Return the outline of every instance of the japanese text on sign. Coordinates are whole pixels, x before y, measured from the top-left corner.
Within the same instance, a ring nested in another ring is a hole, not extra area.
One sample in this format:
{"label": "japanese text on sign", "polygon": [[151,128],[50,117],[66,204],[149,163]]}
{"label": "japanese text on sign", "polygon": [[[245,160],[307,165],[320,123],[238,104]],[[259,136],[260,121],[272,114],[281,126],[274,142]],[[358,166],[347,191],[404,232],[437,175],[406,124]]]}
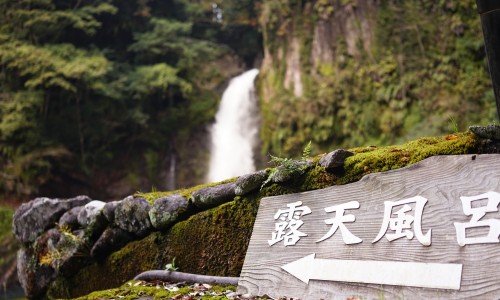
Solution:
{"label": "japanese text on sign", "polygon": [[[398,201],[385,201],[382,225],[378,234],[371,243],[376,243],[384,237],[390,242],[401,238],[412,240],[415,236],[423,246],[431,246],[432,228],[424,234],[422,230],[422,221],[423,211],[428,199],[421,196],[416,196]],[[500,193],[491,191],[486,193],[470,197],[460,197],[464,214],[471,217],[468,223],[454,223],[456,234],[457,243],[461,246],[486,243],[499,243],[500,229],[500,219],[483,219],[487,213],[498,212],[498,207],[500,203]],[[276,221],[271,240],[267,240],[270,247],[282,241],[285,246],[295,245],[301,238],[308,235],[298,229],[304,224],[301,217],[312,213],[311,209],[300,201],[287,204],[287,209],[279,209],[273,217]],[[363,240],[349,231],[348,224],[356,221],[356,216],[349,211],[360,208],[359,201],[351,201],[346,203],[324,208],[326,213],[335,213],[334,217],[324,221],[327,225],[331,225],[330,230],[315,243],[319,243],[330,238],[340,229],[340,233],[345,244],[360,244]],[[476,237],[466,237],[466,232],[469,228],[489,228],[487,235]],[[482,206],[472,204],[483,200],[487,200],[487,204]],[[413,208],[408,204],[415,204]]]}

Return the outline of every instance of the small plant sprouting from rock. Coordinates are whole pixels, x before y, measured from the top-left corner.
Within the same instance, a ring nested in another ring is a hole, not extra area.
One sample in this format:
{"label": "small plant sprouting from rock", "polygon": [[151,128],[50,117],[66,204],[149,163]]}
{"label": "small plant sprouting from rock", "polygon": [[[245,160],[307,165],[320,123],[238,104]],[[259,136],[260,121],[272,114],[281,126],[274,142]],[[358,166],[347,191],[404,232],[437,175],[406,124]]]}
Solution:
{"label": "small plant sprouting from rock", "polygon": [[54,267],[55,270],[59,269],[60,264],[61,260],[62,262],[63,256],[59,250],[51,245],[50,246],[49,244],[47,253],[40,257],[39,261],[41,266],[50,266]]}
{"label": "small plant sprouting from rock", "polygon": [[451,131],[455,134],[459,133],[460,131],[457,119],[452,116],[450,116],[448,122],[449,127]]}
{"label": "small plant sprouting from rock", "polygon": [[310,157],[312,150],[312,143],[310,140],[309,142],[303,150],[302,159],[305,160],[309,158],[310,158]]}
{"label": "small plant sprouting from rock", "polygon": [[296,160],[289,158],[283,158],[271,155],[270,154],[271,159],[268,163],[275,165],[268,177],[261,186],[261,189],[274,179],[275,179],[277,172],[281,172],[280,177],[287,178],[294,174],[301,174],[306,170],[308,166],[307,162],[310,157],[312,150],[312,143],[310,140],[303,150],[302,156],[300,159]]}
{"label": "small plant sprouting from rock", "polygon": [[167,271],[177,271],[179,269],[176,265],[175,262],[176,258],[175,257],[173,258],[171,263],[166,264],[165,269]]}
{"label": "small plant sprouting from rock", "polygon": [[72,233],[71,228],[66,225],[61,225],[55,224],[61,235],[59,241],[55,244],[50,241],[47,244],[47,252],[39,258],[40,265],[52,266],[54,269],[58,270],[61,265],[64,261],[72,256],[88,256],[77,251],[85,245],[84,240]]}

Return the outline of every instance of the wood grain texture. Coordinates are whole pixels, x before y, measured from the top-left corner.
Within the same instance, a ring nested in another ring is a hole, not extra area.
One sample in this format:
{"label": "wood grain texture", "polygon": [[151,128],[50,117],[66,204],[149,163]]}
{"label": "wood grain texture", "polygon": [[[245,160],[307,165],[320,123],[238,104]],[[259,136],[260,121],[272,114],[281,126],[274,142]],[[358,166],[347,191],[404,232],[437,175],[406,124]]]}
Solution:
{"label": "wood grain texture", "polygon": [[[255,295],[284,296],[303,299],[345,299],[353,296],[368,299],[500,299],[500,243],[458,246],[454,222],[467,223],[471,218],[463,213],[460,196],[474,196],[491,191],[500,192],[500,154],[479,155],[473,160],[471,155],[449,156],[436,156],[402,169],[367,175],[356,183],[303,193],[271,197],[262,199],[240,278],[238,292]],[[463,264],[461,287],[459,291],[424,288],[311,280],[307,285],[280,268],[284,265],[314,253],[321,259],[345,259],[437,263],[454,263]],[[390,242],[384,237],[376,243],[372,243],[380,230],[384,214],[384,201],[396,201],[420,195],[427,199],[422,218],[422,233],[432,228],[432,246],[424,247],[415,237],[411,240],[404,238]],[[296,245],[284,247],[283,242],[268,246],[275,225],[274,214],[280,209],[286,209],[286,204],[301,200],[313,213],[301,217],[305,224],[299,230],[309,235],[301,238]],[[360,244],[344,245],[339,229],[331,238],[315,244],[331,228],[323,221],[334,217],[334,213],[326,213],[323,208],[358,200],[361,208],[345,211],[356,216],[356,222],[344,224],[352,233],[364,241]],[[485,219],[500,219],[500,213],[495,212],[486,214]]]}

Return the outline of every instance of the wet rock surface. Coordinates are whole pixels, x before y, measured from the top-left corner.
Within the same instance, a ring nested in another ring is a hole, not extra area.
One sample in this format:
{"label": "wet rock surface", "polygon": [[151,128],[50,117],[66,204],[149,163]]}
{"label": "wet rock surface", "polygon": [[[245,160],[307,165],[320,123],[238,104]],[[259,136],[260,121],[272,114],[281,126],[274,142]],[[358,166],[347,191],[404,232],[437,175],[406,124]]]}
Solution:
{"label": "wet rock surface", "polygon": [[17,267],[18,277],[19,281],[25,292],[26,297],[30,299],[42,295],[45,291],[49,283],[55,278],[56,274],[55,270],[49,266],[42,266],[36,265],[33,261],[34,254],[29,250],[23,248],[18,251],[17,260]]}
{"label": "wet rock surface", "polygon": [[108,202],[104,205],[103,210],[103,214],[108,221],[108,222],[112,223],[114,222],[115,214],[115,210],[118,205],[119,205],[120,201],[111,201],[113,202]]}
{"label": "wet rock surface", "polygon": [[83,229],[84,227],[85,236],[92,240],[92,241],[98,238],[98,237],[102,232],[108,224],[108,222],[102,212],[105,205],[105,203],[101,201],[94,200],[83,207],[78,216],[78,222]]}
{"label": "wet rock surface", "polygon": [[94,200],[85,205],[80,211],[77,217],[79,225],[83,227],[89,226],[90,224],[94,222],[99,218],[102,213],[102,210],[105,204],[104,202],[100,201]]}

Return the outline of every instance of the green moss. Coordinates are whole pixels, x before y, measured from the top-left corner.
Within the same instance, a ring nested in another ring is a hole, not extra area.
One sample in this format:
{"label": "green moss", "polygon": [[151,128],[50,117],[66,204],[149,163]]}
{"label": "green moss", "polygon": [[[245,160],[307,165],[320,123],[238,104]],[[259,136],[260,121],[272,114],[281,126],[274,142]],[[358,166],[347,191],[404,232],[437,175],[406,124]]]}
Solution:
{"label": "green moss", "polygon": [[5,276],[7,273],[15,274],[15,270],[13,273],[13,266],[15,269],[16,259],[16,253],[19,248],[19,243],[15,240],[14,235],[12,229],[13,209],[8,207],[0,206],[0,274],[3,274],[0,277],[0,286],[6,286],[14,281],[12,277],[16,276]]}
{"label": "green moss", "polygon": [[344,175],[338,178],[335,184],[344,184],[356,181],[366,174],[391,170],[407,166],[432,156],[439,155],[456,155],[476,152],[477,142],[474,136],[471,132],[466,132],[453,135],[441,137],[423,138],[418,139],[399,146],[356,148],[349,150],[356,154],[346,159],[344,167],[345,171]]}
{"label": "green moss", "polygon": [[133,196],[141,197],[147,200],[151,203],[154,203],[154,201],[162,197],[175,194],[179,194],[188,200],[192,193],[198,190],[206,187],[210,187],[222,184],[227,183],[233,182],[237,180],[237,177],[234,178],[232,178],[219,182],[209,183],[195,186],[190,188],[171,191],[167,191],[161,192],[162,191],[157,191],[146,193],[138,192]]}
{"label": "green moss", "polygon": [[[115,299],[117,298],[129,300],[136,299],[143,297],[153,297],[156,299],[169,299],[177,295],[187,295],[194,290],[190,286],[180,287],[178,291],[170,291],[162,288],[158,288],[155,286],[146,286],[140,285],[140,282],[136,281],[130,281],[117,288],[94,292],[88,295],[75,299],[78,300],[86,300],[109,299]],[[228,290],[235,290],[235,287],[226,287],[214,286],[211,290],[219,293]]]}
{"label": "green moss", "polygon": [[11,208],[0,206],[0,242],[12,234],[12,221],[14,212]]}
{"label": "green moss", "polygon": [[252,230],[259,203],[254,197],[241,198],[237,197],[234,201],[222,205],[218,207],[195,215],[188,219],[173,226],[169,232],[167,256],[177,258],[176,262],[181,271],[193,273],[223,276],[239,276]]}
{"label": "green moss", "polygon": [[318,165],[307,173],[301,188],[302,191],[306,191],[320,189],[328,187],[334,185],[337,178],[336,176],[326,171],[324,167]]}
{"label": "green moss", "polygon": [[71,298],[71,296],[69,288],[68,283],[64,277],[58,277],[55,281],[51,283],[51,285],[46,294],[46,298],[49,299],[57,299],[61,298],[63,299],[67,299]]}

